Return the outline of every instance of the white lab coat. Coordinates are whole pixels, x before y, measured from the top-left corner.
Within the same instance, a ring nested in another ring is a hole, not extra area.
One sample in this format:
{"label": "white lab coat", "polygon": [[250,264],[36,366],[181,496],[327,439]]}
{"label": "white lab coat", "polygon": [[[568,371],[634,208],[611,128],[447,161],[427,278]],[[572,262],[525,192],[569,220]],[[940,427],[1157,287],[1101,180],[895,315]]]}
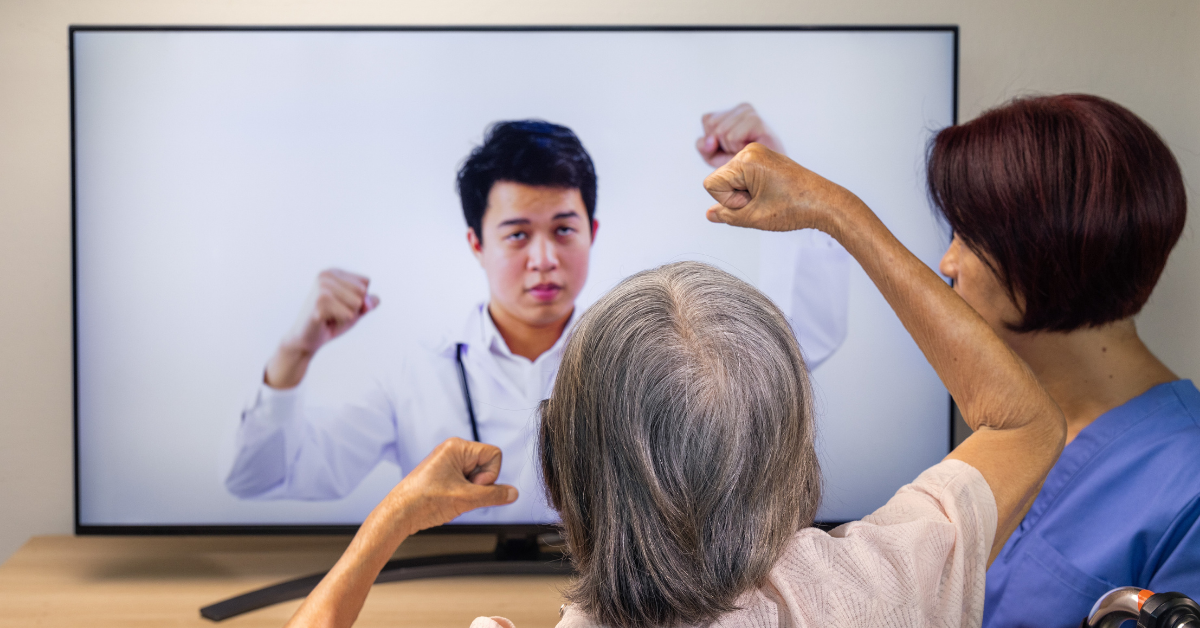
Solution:
{"label": "white lab coat", "polygon": [[809,371],[815,369],[832,355],[843,342],[847,334],[850,273],[854,261],[848,252],[828,234],[812,229],[788,232],[763,232],[760,236],[760,289],[778,305],[788,319],[800,345]]}
{"label": "white lab coat", "polygon": [[[394,368],[383,374],[364,393],[333,408],[306,403],[304,385],[284,392],[261,385],[243,412],[238,430],[236,459],[225,484],[230,492],[242,498],[328,500],[347,496],[382,460],[392,461],[405,474],[447,437],[471,438],[471,430],[455,357],[456,344],[465,343],[463,358],[481,440],[500,447],[504,456],[499,482],[516,486],[521,495],[515,504],[472,511],[457,518],[456,523],[549,523],[558,519],[546,502],[536,456],[537,404],[549,396],[571,325],[552,348],[533,361],[511,354],[483,305],[473,308],[462,331],[398,357]],[[789,318],[810,369],[816,368],[836,350],[846,336],[849,273],[852,259],[832,238],[811,229],[797,232],[763,234],[760,285]]]}
{"label": "white lab coat", "polygon": [[549,523],[558,519],[546,502],[535,455],[537,404],[549,396],[569,333],[565,333],[553,347],[533,361],[511,354],[482,303],[471,311],[463,330],[398,357],[394,368],[382,374],[361,396],[332,409],[305,402],[304,384],[284,392],[262,385],[241,416],[235,462],[225,484],[231,493],[244,498],[337,499],[349,493],[384,459],[395,463],[403,474],[415,467],[432,449],[450,436],[471,439],[472,434],[455,357],[456,343],[465,343],[463,359],[481,440],[501,448],[504,460],[498,482],[516,486],[521,494],[515,504],[472,511],[458,518],[456,523]]}

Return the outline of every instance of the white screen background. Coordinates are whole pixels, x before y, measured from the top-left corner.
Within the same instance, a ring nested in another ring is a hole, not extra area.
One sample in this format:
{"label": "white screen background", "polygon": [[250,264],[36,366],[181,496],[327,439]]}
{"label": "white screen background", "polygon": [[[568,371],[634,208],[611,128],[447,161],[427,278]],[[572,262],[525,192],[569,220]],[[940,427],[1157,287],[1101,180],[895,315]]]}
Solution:
{"label": "white screen background", "polygon": [[[468,308],[488,297],[482,271],[469,252],[453,175],[489,125],[497,120],[539,118],[572,127],[593,157],[600,182],[596,218],[601,222],[581,307],[633,272],[683,258],[711,262],[754,284],[758,278],[760,234],[706,222],[703,211],[712,203],[700,183],[711,170],[694,151],[702,114],[750,101],[779,135],[792,158],[859,194],[917,257],[934,267],[947,242],[924,193],[923,158],[929,135],[952,122],[954,43],[950,31],[571,32],[351,31],[78,31],[74,34],[78,415],[80,523],[90,525],[301,524],[358,523],[401,476],[396,467],[382,463],[350,496],[329,502],[239,500],[225,491],[239,413],[261,378],[263,365],[294,320],[320,269],[338,266],[368,275],[383,304],[344,337],[322,349],[305,385],[331,396],[355,376],[385,362],[399,338],[461,325]],[[948,451],[949,428],[947,392],[874,286],[856,265],[851,276],[848,337],[839,350],[814,372],[825,493],[820,520],[852,520],[866,515]]]}

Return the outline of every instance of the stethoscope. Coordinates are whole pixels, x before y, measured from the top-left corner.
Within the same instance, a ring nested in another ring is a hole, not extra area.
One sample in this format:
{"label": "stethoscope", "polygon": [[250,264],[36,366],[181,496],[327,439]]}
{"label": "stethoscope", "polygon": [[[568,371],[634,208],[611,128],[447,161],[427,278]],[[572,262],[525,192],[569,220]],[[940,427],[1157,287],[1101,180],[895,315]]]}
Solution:
{"label": "stethoscope", "polygon": [[462,356],[465,343],[457,343],[455,357],[459,373],[462,392],[471,428],[473,441],[481,442],[476,418],[470,393],[467,375]]}

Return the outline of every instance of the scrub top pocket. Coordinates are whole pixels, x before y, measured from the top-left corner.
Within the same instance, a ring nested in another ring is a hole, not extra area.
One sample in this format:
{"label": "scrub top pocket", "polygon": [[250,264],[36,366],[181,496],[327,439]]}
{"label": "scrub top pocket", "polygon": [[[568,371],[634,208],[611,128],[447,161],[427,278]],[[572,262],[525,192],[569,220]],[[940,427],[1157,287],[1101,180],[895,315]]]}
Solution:
{"label": "scrub top pocket", "polygon": [[[1018,559],[1013,563],[1000,604],[995,606],[985,604],[984,616],[985,624],[990,616],[999,611],[1011,628],[1076,628],[1101,596],[1114,588],[1128,584],[1117,585],[1092,576],[1079,569],[1035,532],[1029,532],[1020,542]],[[1047,582],[1060,582],[1061,587],[1046,587]]]}

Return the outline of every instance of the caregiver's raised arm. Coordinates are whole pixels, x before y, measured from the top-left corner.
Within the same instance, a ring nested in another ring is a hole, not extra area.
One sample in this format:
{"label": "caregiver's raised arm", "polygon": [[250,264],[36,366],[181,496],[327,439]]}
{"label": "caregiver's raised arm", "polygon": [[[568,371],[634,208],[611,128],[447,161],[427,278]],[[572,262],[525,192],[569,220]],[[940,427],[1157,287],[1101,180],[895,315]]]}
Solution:
{"label": "caregiver's raised arm", "polygon": [[880,290],[951,393],[968,423],[976,432],[949,455],[978,469],[991,487],[998,509],[998,527],[992,553],[993,559],[1025,513],[1062,448],[1066,428],[1061,412],[1025,365],[951,288],[893,236],[871,209],[854,194],[761,145],[752,144],[705,180],[705,186],[717,202],[707,213],[708,220],[743,227],[777,231],[816,228],[832,235],[851,253]]}

